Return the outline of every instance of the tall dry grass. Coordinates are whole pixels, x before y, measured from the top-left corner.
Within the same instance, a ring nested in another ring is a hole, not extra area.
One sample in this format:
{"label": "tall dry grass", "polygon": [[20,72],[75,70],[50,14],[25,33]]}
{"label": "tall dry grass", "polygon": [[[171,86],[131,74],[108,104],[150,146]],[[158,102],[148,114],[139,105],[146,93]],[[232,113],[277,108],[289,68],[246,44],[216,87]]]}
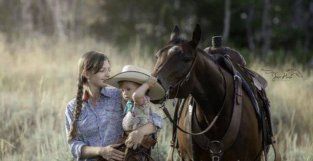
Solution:
{"label": "tall dry grass", "polygon": [[[9,43],[0,34],[0,114],[1,118],[0,129],[0,160],[11,161],[72,160],[66,141],[64,126],[64,113],[67,102],[76,95],[77,60],[84,53],[90,50],[97,50],[106,53],[111,59],[113,67],[113,73],[118,72],[124,64],[133,64],[152,69],[154,61],[153,56],[148,56],[147,51],[142,44],[137,43],[120,53],[116,48],[104,42],[99,42],[89,38],[79,40],[63,41],[58,41],[40,37],[19,40]],[[313,110],[312,106],[313,102],[313,77],[308,75],[298,66],[291,66],[291,63],[281,67],[275,67],[267,66],[258,62],[251,65],[253,69],[266,76],[269,81],[268,94],[271,101],[274,127],[278,138],[279,147],[285,161],[292,161],[313,160],[313,148],[312,143],[313,137],[311,134],[313,130]],[[288,81],[271,81],[271,76],[264,73],[261,69],[264,68],[281,71],[291,67],[299,69],[304,77],[300,79],[292,79]],[[155,159],[164,160],[169,143],[170,137],[171,127],[165,118],[167,123],[159,136],[159,142],[153,153]]]}

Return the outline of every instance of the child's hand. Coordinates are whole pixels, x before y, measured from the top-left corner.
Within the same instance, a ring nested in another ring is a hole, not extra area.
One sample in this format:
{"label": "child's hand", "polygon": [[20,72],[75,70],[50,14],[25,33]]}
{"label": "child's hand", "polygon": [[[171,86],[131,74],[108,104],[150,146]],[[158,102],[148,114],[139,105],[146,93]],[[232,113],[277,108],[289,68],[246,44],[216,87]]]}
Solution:
{"label": "child's hand", "polygon": [[157,81],[158,80],[154,77],[153,76],[149,77],[149,78],[146,82],[149,86],[149,88],[154,87],[156,85]]}
{"label": "child's hand", "polygon": [[141,143],[144,137],[144,133],[140,131],[136,130],[132,131],[128,136],[127,141],[126,139],[125,144],[128,148],[132,148],[135,149],[140,146]]}

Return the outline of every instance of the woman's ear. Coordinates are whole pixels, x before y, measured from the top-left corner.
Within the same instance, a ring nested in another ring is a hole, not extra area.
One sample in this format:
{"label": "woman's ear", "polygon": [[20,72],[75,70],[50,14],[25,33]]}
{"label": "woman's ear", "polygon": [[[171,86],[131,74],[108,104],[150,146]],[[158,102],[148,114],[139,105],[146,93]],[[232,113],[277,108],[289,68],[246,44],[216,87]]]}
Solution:
{"label": "woman's ear", "polygon": [[88,75],[90,75],[89,72],[83,71],[81,75],[83,80],[85,78],[87,80],[88,80],[90,76]]}

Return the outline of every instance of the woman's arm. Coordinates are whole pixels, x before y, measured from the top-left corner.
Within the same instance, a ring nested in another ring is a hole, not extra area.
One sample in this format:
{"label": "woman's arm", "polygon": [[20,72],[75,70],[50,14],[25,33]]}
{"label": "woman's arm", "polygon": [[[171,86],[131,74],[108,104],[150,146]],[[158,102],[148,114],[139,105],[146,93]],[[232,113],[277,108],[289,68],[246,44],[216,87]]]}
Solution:
{"label": "woman's arm", "polygon": [[[72,140],[68,140],[68,144],[71,152],[73,156],[74,157],[78,159],[81,157],[81,153],[82,147],[86,145],[86,143],[82,141],[83,139],[78,136],[75,136]],[[73,121],[73,111],[72,113],[74,106],[75,108],[75,103],[76,102],[72,101],[68,103],[65,113],[65,126],[66,134],[68,137],[70,129],[70,128]]]}
{"label": "woman's arm", "polygon": [[83,146],[81,150],[81,158],[92,158],[100,156],[100,151],[101,147],[85,146]]}
{"label": "woman's arm", "polygon": [[[123,161],[124,153],[118,150],[114,149],[115,147],[119,146],[119,144],[115,144],[104,147],[87,146],[85,142],[83,140],[79,135],[76,135],[73,139],[68,141],[68,144],[70,148],[72,155],[78,160],[82,158],[89,158],[102,157],[108,160],[109,159],[114,159],[119,161]],[[73,120],[72,116],[73,110],[69,110],[71,109],[75,106],[73,103],[69,103],[66,109],[65,116],[65,126],[66,134],[68,135],[70,128],[71,123]]]}
{"label": "woman's arm", "polygon": [[[114,148],[120,145],[121,144],[115,144],[104,147],[87,146],[87,145],[76,136],[73,140],[69,141],[68,143],[70,147],[72,153],[74,157],[76,157],[78,161],[81,158],[89,158],[102,157],[106,159],[107,160],[112,159],[120,161],[122,161],[124,157],[124,153]],[[67,126],[66,130],[68,134],[69,127],[67,122]]]}
{"label": "woman's arm", "polygon": [[112,145],[111,145],[104,147],[85,146],[82,147],[81,153],[81,157],[84,158],[93,158],[101,156],[103,158],[107,160],[113,159],[118,161],[122,161],[124,158],[124,153],[116,149],[114,149],[120,145],[121,144],[114,144]]}

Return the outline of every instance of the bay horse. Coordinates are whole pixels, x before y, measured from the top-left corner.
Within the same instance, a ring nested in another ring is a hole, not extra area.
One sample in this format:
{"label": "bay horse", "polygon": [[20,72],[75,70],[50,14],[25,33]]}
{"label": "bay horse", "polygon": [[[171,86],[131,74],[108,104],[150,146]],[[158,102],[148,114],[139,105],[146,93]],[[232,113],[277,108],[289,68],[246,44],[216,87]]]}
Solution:
{"label": "bay horse", "polygon": [[[198,24],[193,32],[192,39],[188,41],[180,38],[180,31],[176,25],[172,32],[168,43],[156,53],[157,60],[152,73],[167,92],[167,98],[171,99],[174,98],[185,99],[183,106],[187,106],[180,110],[181,115],[178,119],[178,126],[197,134],[189,134],[177,129],[178,147],[180,156],[182,161],[216,161],[220,160],[227,161],[260,161],[263,152],[261,127],[258,124],[258,120],[251,101],[246,92],[241,89],[240,77],[237,82],[237,78],[218,65],[211,55],[198,48],[197,47],[201,38],[201,30]],[[203,134],[198,134],[201,130]]]}

